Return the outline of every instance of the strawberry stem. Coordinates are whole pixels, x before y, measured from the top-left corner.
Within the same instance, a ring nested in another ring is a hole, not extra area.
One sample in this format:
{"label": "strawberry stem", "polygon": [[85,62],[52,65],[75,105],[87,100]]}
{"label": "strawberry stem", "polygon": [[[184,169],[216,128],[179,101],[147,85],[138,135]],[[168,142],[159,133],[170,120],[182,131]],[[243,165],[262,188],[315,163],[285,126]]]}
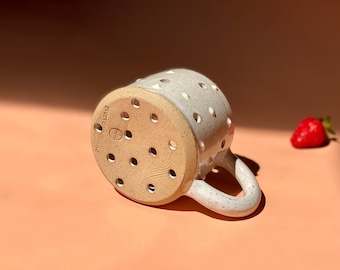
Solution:
{"label": "strawberry stem", "polygon": [[322,123],[325,129],[328,139],[329,139],[329,134],[333,134],[334,135],[336,134],[334,130],[333,129],[333,125],[332,125],[330,116],[326,116],[323,120],[322,117],[320,120]]}

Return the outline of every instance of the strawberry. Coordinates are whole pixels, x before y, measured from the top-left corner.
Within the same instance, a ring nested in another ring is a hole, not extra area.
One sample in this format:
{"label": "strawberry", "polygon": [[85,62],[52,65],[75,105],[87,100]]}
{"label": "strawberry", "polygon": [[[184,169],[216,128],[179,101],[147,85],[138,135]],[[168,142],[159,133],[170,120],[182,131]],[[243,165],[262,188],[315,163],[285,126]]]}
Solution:
{"label": "strawberry", "polygon": [[295,148],[311,148],[324,146],[328,144],[330,140],[328,134],[334,134],[336,133],[332,130],[332,126],[330,122],[330,117],[322,118],[320,119],[312,117],[309,117],[304,119],[299,123],[290,140],[292,144]]}

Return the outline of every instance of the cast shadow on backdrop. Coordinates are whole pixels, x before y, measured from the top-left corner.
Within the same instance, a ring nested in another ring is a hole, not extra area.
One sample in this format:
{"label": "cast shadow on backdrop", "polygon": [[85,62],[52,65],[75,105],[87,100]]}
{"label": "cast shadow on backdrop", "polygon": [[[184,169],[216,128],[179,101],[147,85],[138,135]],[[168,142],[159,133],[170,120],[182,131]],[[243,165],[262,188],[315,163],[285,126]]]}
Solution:
{"label": "cast shadow on backdrop", "polygon": [[[264,208],[266,203],[266,199],[262,190],[261,193],[261,200],[259,205],[255,212],[245,217],[236,218],[224,216],[214,212],[206,208],[194,200],[186,196],[183,196],[176,200],[168,204],[162,206],[158,206],[158,208],[170,210],[181,211],[196,211],[216,219],[231,221],[238,221],[247,219],[252,218],[256,216],[262,212]],[[210,185],[230,195],[235,196],[242,196],[243,192],[241,187],[237,181],[228,171],[221,167],[217,167],[216,169],[209,173],[206,177],[205,181]],[[248,158],[243,156],[237,155],[249,168],[256,177],[260,168],[259,164],[252,160]],[[261,186],[259,182],[260,188]]]}

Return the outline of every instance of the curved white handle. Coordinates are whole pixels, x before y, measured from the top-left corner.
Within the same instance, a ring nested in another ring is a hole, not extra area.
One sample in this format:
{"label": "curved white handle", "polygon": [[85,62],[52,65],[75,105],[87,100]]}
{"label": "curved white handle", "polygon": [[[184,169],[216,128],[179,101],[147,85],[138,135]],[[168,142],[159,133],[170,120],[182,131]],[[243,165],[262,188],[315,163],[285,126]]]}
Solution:
{"label": "curved white handle", "polygon": [[240,185],[244,193],[244,197],[237,197],[229,195],[211,186],[203,180],[194,180],[189,190],[185,195],[192,198],[207,208],[222,215],[233,217],[242,217],[252,214],[257,208],[261,199],[261,191],[254,175],[243,161],[234,155],[229,149],[222,159],[220,166],[228,170],[236,179]]}

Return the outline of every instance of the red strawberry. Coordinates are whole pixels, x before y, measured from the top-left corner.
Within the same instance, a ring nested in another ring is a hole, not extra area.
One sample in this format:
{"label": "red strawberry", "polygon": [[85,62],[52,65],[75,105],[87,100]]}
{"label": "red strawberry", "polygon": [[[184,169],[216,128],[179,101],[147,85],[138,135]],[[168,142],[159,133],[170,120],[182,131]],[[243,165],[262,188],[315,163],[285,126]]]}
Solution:
{"label": "red strawberry", "polygon": [[290,140],[292,144],[295,148],[308,148],[319,147],[324,146],[328,144],[330,140],[328,136],[329,133],[334,134],[336,133],[332,130],[332,126],[330,122],[330,117],[326,117],[325,119],[319,119],[312,117],[308,117],[301,121],[294,132]]}

